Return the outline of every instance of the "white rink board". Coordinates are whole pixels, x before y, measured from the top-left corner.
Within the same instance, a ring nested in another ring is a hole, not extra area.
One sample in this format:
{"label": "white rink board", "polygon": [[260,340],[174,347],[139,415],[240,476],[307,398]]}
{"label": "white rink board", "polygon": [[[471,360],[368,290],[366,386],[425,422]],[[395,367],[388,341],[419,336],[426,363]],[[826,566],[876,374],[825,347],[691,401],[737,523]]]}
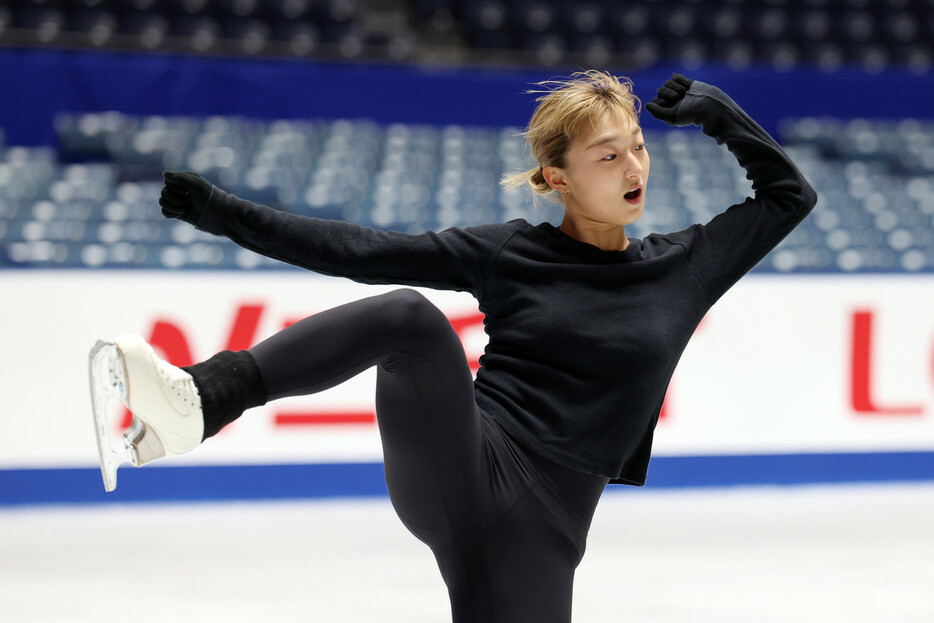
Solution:
{"label": "white rink board", "polygon": [[[676,372],[656,436],[655,455],[736,454],[803,452],[934,450],[934,276],[753,276],[746,277],[712,309],[689,345]],[[239,311],[253,311],[240,317],[240,335],[258,340],[280,330],[285,323],[342,303],[393,289],[298,272],[235,273],[231,272],[9,271],[1,273],[0,338],[0,467],[89,467],[98,464],[88,409],[87,353],[96,340],[134,331],[150,338],[158,322],[186,344],[194,361],[203,359],[226,346]],[[371,370],[339,387],[314,396],[284,400],[254,410],[205,446],[175,463],[216,464],[379,461],[379,434],[373,423],[277,425],[276,414],[285,411],[311,414],[372,413],[375,373]],[[468,294],[421,290],[452,319],[476,317],[478,307]],[[460,330],[469,358],[479,357],[486,339],[477,323],[468,324]],[[873,357],[861,363],[859,351],[869,346]],[[865,380],[854,384],[854,371]],[[257,319],[251,336],[249,318]]]}

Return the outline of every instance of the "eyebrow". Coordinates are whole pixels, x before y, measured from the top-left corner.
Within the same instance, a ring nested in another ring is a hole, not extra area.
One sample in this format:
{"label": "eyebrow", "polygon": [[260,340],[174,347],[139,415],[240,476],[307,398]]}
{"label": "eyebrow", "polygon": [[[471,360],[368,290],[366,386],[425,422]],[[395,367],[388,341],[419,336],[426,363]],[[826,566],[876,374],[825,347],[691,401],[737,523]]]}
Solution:
{"label": "eyebrow", "polygon": [[[619,140],[619,136],[615,134],[606,135],[598,139],[587,147],[584,149],[587,150],[615,141]],[[634,136],[638,134],[642,131],[642,127],[636,126],[630,136]]]}

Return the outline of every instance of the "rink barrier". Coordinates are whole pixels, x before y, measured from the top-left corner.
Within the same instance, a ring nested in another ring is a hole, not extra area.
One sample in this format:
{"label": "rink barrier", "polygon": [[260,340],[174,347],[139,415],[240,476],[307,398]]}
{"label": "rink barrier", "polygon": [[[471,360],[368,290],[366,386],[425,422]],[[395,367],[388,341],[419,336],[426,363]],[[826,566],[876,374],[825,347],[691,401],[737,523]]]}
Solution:
{"label": "rink barrier", "polygon": [[[382,462],[364,463],[196,466],[154,466],[144,469],[122,468],[118,473],[118,489],[110,494],[104,492],[98,468],[42,469],[0,469],[0,506],[26,506],[31,505],[308,499],[383,497],[387,495]],[[884,483],[934,481],[934,451],[906,452],[688,456],[665,456],[652,459],[646,489],[666,489],[743,486],[778,486],[851,483]]]}

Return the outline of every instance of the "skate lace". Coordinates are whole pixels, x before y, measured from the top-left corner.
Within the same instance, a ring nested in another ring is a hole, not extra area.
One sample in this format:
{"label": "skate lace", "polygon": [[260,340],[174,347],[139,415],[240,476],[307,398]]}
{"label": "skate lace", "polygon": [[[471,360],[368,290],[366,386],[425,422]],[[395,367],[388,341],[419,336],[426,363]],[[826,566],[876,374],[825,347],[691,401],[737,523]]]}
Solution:
{"label": "skate lace", "polygon": [[176,381],[176,385],[179,389],[175,391],[179,397],[187,404],[193,406],[200,406],[200,396],[193,379],[190,375],[186,375],[186,377]]}
{"label": "skate lace", "polygon": [[200,396],[192,376],[183,370],[164,362],[160,362],[159,371],[165,385],[171,388],[172,393],[179,402],[187,408],[196,407],[200,408],[201,405]]}

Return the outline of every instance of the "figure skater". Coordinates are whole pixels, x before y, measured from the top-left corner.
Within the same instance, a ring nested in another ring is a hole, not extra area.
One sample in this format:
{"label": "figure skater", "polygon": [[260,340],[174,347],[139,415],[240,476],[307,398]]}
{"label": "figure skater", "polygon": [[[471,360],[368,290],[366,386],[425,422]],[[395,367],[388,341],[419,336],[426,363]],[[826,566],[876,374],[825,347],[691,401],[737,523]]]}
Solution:
{"label": "figure skater", "polygon": [[142,337],[129,335],[107,343],[109,372],[135,419],[125,435],[134,465],[191,451],[246,410],[283,397],[309,394],[334,386],[372,366],[377,366],[376,409],[391,503],[407,529],[432,549],[449,592],[454,623],[567,623],[571,616],[572,585],[598,499],[608,483],[644,484],[655,425],[675,366],[696,326],[714,302],[782,240],[813,208],[817,195],[779,145],[719,88],[675,74],[645,107],[655,117],[673,126],[695,125],[733,153],[753,184],[754,195],[702,224],[677,232],[630,239],[624,229],[643,215],[651,165],[639,121],[639,103],[628,80],[593,70],[544,83],[526,134],[538,167],[503,180],[507,186],[529,185],[537,193],[559,198],[565,209],[560,227],[522,220],[413,235],[300,216],[241,200],[189,172],[167,172],[160,202],[163,213],[269,257],[318,272],[370,284],[395,284],[471,292],[478,300],[489,342],[474,381],[459,338],[443,314],[416,290],[403,289],[353,302],[306,318],[246,351],[224,352],[181,370],[158,358]]}

